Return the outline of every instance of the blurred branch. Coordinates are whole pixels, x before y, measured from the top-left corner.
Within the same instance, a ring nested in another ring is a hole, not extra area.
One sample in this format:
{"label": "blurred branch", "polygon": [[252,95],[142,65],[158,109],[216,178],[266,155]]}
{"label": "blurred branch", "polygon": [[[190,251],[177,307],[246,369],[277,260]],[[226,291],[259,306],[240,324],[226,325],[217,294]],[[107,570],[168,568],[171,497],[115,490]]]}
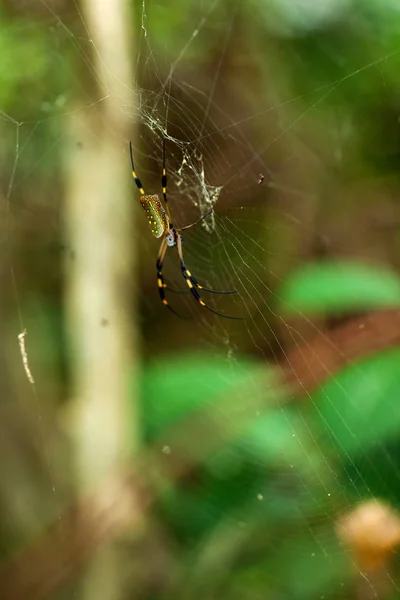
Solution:
{"label": "blurred branch", "polygon": [[308,343],[290,351],[286,359],[281,364],[283,377],[285,381],[297,395],[309,393],[316,387],[345,367],[349,366],[358,360],[365,358],[375,353],[397,346],[400,342],[400,309],[388,309],[366,314],[347,323],[327,333],[320,333]]}

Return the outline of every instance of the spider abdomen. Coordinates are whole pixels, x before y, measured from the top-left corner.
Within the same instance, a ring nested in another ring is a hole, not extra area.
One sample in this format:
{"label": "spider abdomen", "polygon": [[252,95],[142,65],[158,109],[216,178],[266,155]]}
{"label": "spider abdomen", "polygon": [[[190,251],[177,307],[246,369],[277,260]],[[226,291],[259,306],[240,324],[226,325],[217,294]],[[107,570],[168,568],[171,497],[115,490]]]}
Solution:
{"label": "spider abdomen", "polygon": [[140,197],[140,202],[146,214],[151,231],[154,237],[159,238],[166,232],[169,230],[169,220],[165,210],[161,203],[159,196],[157,194],[153,195],[144,195]]}

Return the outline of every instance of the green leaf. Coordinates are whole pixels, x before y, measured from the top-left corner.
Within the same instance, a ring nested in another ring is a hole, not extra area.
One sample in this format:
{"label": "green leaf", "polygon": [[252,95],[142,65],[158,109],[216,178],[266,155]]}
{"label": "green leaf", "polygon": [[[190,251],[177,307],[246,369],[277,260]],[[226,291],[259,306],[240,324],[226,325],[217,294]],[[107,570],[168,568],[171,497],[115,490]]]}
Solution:
{"label": "green leaf", "polygon": [[284,304],[284,311],[288,314],[295,314],[299,311],[313,314],[340,313],[396,306],[400,306],[400,279],[395,274],[380,267],[367,266],[362,264],[342,262],[324,262],[306,266],[293,273],[280,291],[280,296]]}
{"label": "green leaf", "polygon": [[[227,398],[240,388],[246,389],[253,398],[256,393],[261,393],[265,396],[269,390],[265,380],[272,381],[274,373],[271,369],[270,376],[265,365],[247,360],[233,361],[223,356],[214,357],[198,353],[175,356],[167,360],[148,365],[144,370],[141,386],[143,402],[142,412],[147,439],[154,439],[171,426],[190,413],[202,407],[217,405],[222,396]],[[217,411],[222,408],[216,406]]]}
{"label": "green leaf", "polygon": [[[267,508],[257,498],[257,494],[267,485],[265,461],[275,462],[275,455],[271,458],[274,448],[284,449],[286,444],[292,440],[292,433],[277,408],[271,410],[271,418],[267,420],[266,426],[261,425],[263,410],[269,414],[269,407],[284,396],[285,390],[279,386],[276,371],[264,363],[244,359],[234,360],[221,355],[217,356],[196,353],[176,356],[147,366],[144,371],[141,387],[142,391],[142,413],[146,438],[150,443],[169,439],[175,457],[175,431],[180,439],[177,451],[186,459],[197,452],[200,457],[195,479],[181,482],[179,487],[173,485],[165,488],[162,495],[162,507],[183,536],[196,536],[213,527],[233,511],[249,502],[259,510]],[[204,440],[198,449],[196,430],[191,436],[190,427],[200,430]],[[218,425],[216,431],[209,432],[209,418]],[[210,454],[206,448],[212,439],[218,441]],[[199,415],[191,419],[190,414],[200,410]],[[203,419],[202,408],[208,416]],[[282,503],[276,503],[282,511]],[[254,463],[258,456],[259,464]],[[253,441],[254,434],[258,439]]]}
{"label": "green leaf", "polygon": [[364,453],[378,444],[397,436],[400,430],[400,348],[374,356],[343,371],[323,385],[312,397],[314,415],[308,417],[310,422],[321,427],[328,446],[333,442],[338,452],[345,458],[355,454]]}

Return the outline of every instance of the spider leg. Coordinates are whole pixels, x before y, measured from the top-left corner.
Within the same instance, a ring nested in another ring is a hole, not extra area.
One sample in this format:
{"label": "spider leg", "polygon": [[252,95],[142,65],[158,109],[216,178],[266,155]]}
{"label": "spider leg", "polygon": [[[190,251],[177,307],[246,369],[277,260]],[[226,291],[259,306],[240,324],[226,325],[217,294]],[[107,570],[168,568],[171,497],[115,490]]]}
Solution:
{"label": "spider leg", "polygon": [[208,211],[196,221],[193,223],[184,227],[175,229],[178,231],[178,232],[187,230],[191,228],[196,226],[199,223],[213,212],[213,209],[211,209]]}
{"label": "spider leg", "polygon": [[[197,289],[201,289],[207,292],[216,294],[227,295],[237,293],[237,290],[225,291],[220,291],[207,288],[199,284],[199,282],[192,275],[190,279],[193,284]],[[177,228],[176,231],[180,232],[194,227],[205,218],[213,212],[212,208],[201,217],[195,222],[189,225],[182,228]]]}
{"label": "spider leg", "polygon": [[168,247],[165,236],[162,241],[157,259],[156,265],[157,271],[157,279],[159,295],[162,303],[165,306],[174,314],[180,318],[186,319],[190,319],[190,317],[183,316],[170,306],[165,296],[165,290],[170,288],[165,282],[162,269],[166,252]]}
{"label": "spider leg", "polygon": [[170,209],[169,208],[167,196],[167,185],[166,162],[166,145],[165,138],[163,138],[163,156],[162,179],[162,188],[163,198],[167,214],[170,222],[170,226],[172,226]]}
{"label": "spider leg", "polygon": [[[223,291],[215,290],[207,288],[199,284],[196,278],[191,274],[190,278],[194,286],[198,289],[211,293],[222,295],[227,295],[237,293],[237,290]],[[172,287],[168,284],[164,283],[164,288],[168,289],[168,291],[179,294],[186,294],[190,293],[190,290],[184,290]]]}
{"label": "spider leg", "polygon": [[228,295],[232,294],[237,293],[237,290],[224,291],[214,290],[209,288],[203,287],[205,286],[200,285],[196,278],[191,274],[190,275],[190,279],[193,284],[196,288],[207,292],[216,294],[221,295]]}
{"label": "spider leg", "polygon": [[[214,290],[201,286],[193,276],[191,276],[191,280],[195,287],[204,291],[220,295],[227,295],[237,293],[237,290],[225,291],[220,291]],[[171,287],[169,284],[164,284],[164,287],[169,290],[168,291],[179,294],[186,294],[190,293],[190,290],[184,290]]]}
{"label": "spider leg", "polygon": [[188,286],[190,291],[198,303],[203,307],[217,315],[225,318],[237,320],[242,320],[242,317],[227,315],[223,313],[219,312],[206,304],[202,299],[195,285],[192,281],[192,277],[196,281],[195,279],[187,268],[184,262],[182,248],[182,239],[179,233],[177,235],[177,248],[180,261],[182,274]]}
{"label": "spider leg", "polygon": [[132,169],[132,176],[139,190],[142,195],[146,195],[145,194],[142,184],[140,180],[137,176],[135,170],[133,158],[132,142],[129,142],[130,152],[130,157]]}
{"label": "spider leg", "polygon": [[165,296],[165,290],[166,286],[162,270],[164,260],[167,248],[167,244],[165,236],[162,241],[156,263],[157,273],[157,279],[159,295],[162,303],[171,311],[175,314],[179,316],[177,312],[170,306]]}

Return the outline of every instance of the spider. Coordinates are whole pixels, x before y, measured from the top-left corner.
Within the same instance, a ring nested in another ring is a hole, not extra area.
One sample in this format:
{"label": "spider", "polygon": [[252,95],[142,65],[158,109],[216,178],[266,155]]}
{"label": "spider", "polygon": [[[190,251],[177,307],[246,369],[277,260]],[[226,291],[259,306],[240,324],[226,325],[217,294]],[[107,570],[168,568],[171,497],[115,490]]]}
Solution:
{"label": "spider", "polygon": [[241,319],[241,317],[232,316],[221,313],[206,304],[200,295],[199,290],[217,294],[234,294],[237,290],[227,291],[219,291],[203,287],[188,269],[184,261],[182,248],[183,238],[180,233],[194,227],[213,212],[211,208],[195,222],[180,228],[174,227],[167,198],[166,150],[165,141],[163,138],[163,164],[161,181],[164,207],[158,194],[147,195],[144,190],[141,181],[136,175],[133,158],[132,144],[130,141],[130,154],[132,170],[132,176],[140,192],[140,203],[146,214],[153,236],[162,239],[156,263],[158,289],[161,302],[175,314],[181,317],[170,305],[165,296],[165,289],[178,292],[182,290],[175,290],[165,283],[163,272],[163,265],[167,249],[176,246],[182,274],[191,294],[200,305],[210,311],[222,317],[232,319]]}

